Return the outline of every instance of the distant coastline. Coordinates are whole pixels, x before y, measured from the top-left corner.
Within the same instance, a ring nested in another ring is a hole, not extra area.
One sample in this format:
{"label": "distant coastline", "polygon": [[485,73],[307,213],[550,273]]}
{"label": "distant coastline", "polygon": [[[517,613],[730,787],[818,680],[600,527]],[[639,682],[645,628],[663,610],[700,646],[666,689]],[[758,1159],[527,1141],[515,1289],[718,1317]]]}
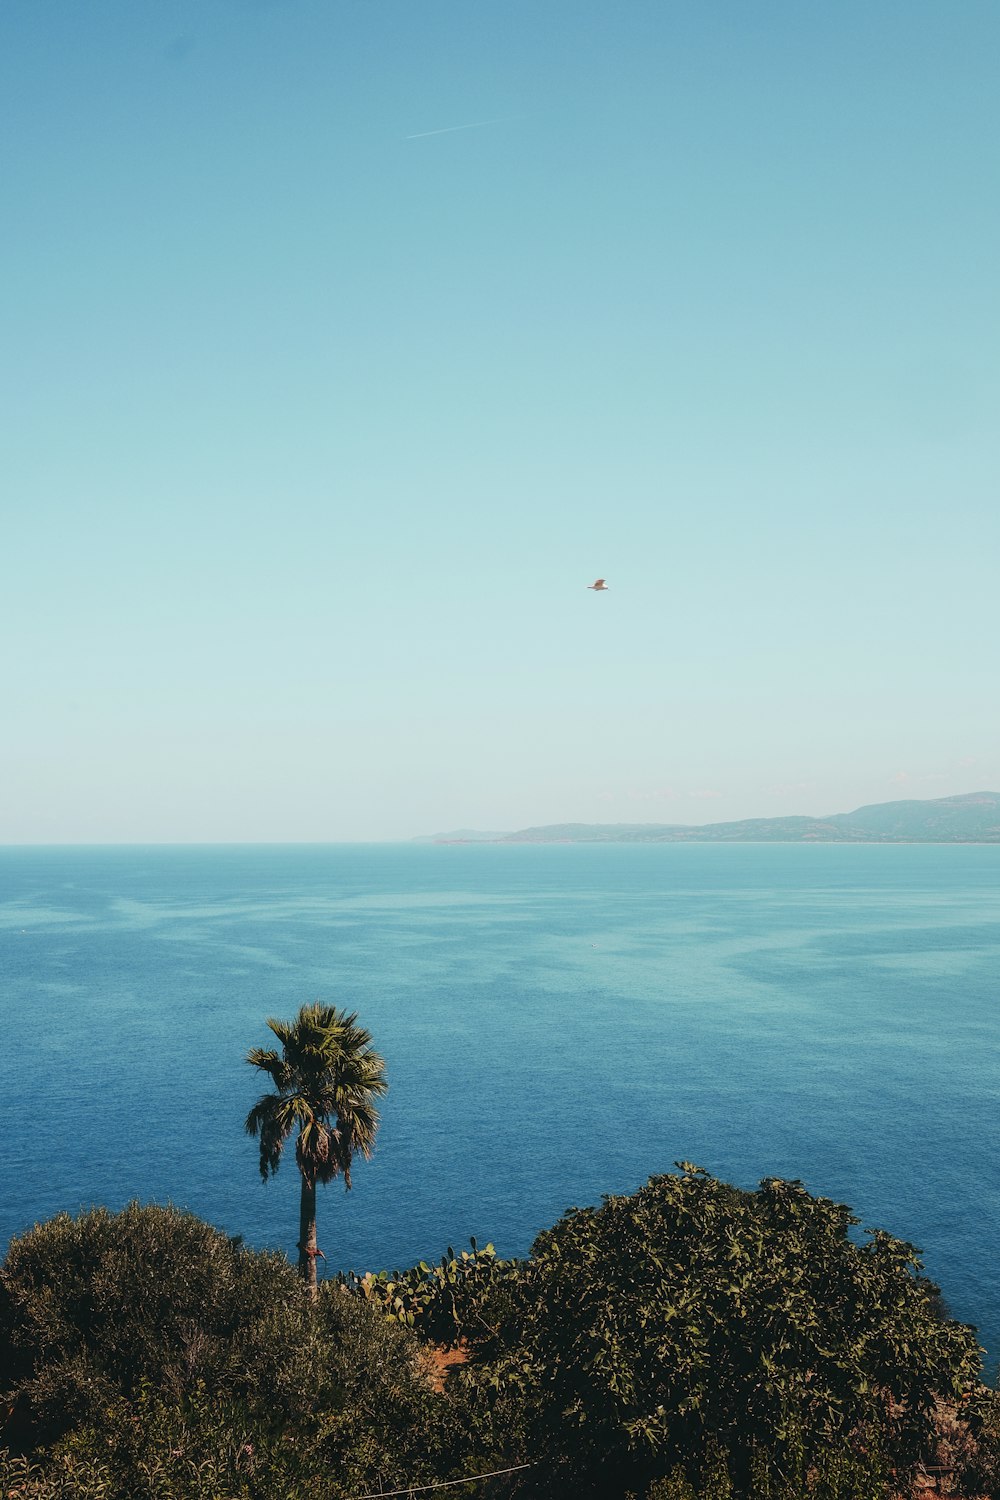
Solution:
{"label": "distant coastline", "polygon": [[909,843],[1000,844],[1000,793],[985,791],[929,800],[904,800],[868,805],[849,812],[820,817],[792,816],[693,825],[675,824],[601,824],[569,823],[537,826],[510,832],[483,832],[467,829],[422,836],[412,842],[438,844],[608,843]]}

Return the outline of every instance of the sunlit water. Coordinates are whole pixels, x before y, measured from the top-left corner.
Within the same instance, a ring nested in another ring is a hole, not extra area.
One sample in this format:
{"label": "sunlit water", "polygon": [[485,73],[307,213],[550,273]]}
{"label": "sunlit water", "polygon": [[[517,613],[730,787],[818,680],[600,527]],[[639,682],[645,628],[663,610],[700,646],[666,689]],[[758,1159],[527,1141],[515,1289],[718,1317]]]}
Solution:
{"label": "sunlit water", "polygon": [[334,1185],[320,1196],[320,1239],[329,1268],[407,1265],[475,1235],[517,1255],[569,1205],[597,1202],[687,1158],[744,1187],[778,1174],[852,1205],[861,1219],[919,1244],[955,1315],[976,1323],[993,1359],[1000,1353],[1000,1213],[997,961],[1000,954],[1000,848],[912,846],[394,846],[0,850],[0,959],[3,983],[2,1179],[0,1241],[59,1210],[138,1198],[179,1203],[255,1245],[291,1249],[297,1236],[297,1179],[292,1158],[265,1188],[242,1123],[262,1081],[243,1061],[247,1048],[270,1040],[263,1020],[318,998],[357,1009],[387,1060],[391,1083],[375,1158],[358,1166],[350,1196]]}

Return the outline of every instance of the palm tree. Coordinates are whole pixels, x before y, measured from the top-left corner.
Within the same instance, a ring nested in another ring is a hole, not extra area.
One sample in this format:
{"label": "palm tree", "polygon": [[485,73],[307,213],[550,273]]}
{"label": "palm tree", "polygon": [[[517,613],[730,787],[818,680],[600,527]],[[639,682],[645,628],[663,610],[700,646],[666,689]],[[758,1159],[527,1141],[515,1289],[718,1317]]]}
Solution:
{"label": "palm tree", "polygon": [[379,1118],[374,1099],[388,1090],[384,1059],[372,1049],[370,1032],[357,1025],[357,1015],[318,1003],[302,1007],[294,1021],[266,1020],[283,1050],[250,1049],[246,1061],[269,1075],[277,1091],[263,1095],[248,1113],[245,1126],[248,1135],[260,1138],[260,1175],[265,1182],[277,1172],[288,1136],[297,1128],[296,1160],[301,1176],[299,1250],[298,1269],[314,1297],[317,1286],[316,1186],[343,1175],[346,1190],[351,1189],[351,1160],[356,1151],[368,1159],[372,1154]]}

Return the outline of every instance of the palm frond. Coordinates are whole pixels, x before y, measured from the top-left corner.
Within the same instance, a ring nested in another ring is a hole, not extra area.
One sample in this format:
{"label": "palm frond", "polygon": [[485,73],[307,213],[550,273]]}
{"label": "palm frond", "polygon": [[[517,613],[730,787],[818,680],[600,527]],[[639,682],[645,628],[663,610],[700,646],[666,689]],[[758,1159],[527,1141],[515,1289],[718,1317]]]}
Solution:
{"label": "palm frond", "polygon": [[270,1076],[278,1089],[284,1089],[288,1087],[291,1081],[290,1071],[286,1062],[276,1051],[270,1049],[252,1048],[247,1054],[246,1059],[247,1063],[260,1069]]}
{"label": "palm frond", "polygon": [[268,1027],[284,1047],[295,1030],[295,1022],[287,1022],[275,1017],[268,1017],[265,1022]]}
{"label": "palm frond", "polygon": [[245,1123],[245,1132],[252,1137],[257,1137],[262,1129],[270,1122],[273,1114],[273,1107],[277,1100],[277,1096],[268,1094],[261,1097],[248,1113]]}
{"label": "palm frond", "polygon": [[269,1094],[260,1098],[250,1111],[245,1122],[246,1133],[253,1137],[259,1137],[259,1166],[261,1177],[265,1181],[276,1173],[280,1164],[284,1146],[294,1124],[283,1105],[287,1102],[277,1095]]}
{"label": "palm frond", "polygon": [[350,1112],[348,1125],[352,1152],[356,1150],[368,1160],[373,1153],[380,1117],[378,1110],[366,1101],[359,1101]]}

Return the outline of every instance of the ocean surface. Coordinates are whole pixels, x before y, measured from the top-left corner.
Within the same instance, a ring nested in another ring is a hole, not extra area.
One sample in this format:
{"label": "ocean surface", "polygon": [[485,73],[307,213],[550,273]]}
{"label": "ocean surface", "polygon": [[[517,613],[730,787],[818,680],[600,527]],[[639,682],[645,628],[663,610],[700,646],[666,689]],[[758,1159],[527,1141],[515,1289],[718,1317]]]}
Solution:
{"label": "ocean surface", "polygon": [[243,1121],[264,1080],[244,1063],[247,1048],[271,1041],[264,1022],[318,998],[357,1010],[387,1062],[390,1081],[375,1158],[358,1164],[351,1194],[334,1185],[320,1193],[319,1238],[328,1270],[404,1266],[477,1238],[517,1255],[567,1208],[630,1190],[684,1158],[746,1188],[777,1174],[850,1205],[862,1221],[918,1244],[954,1315],[977,1324],[993,1368],[1000,1353],[1000,995],[1000,848],[977,846],[508,846],[337,845],[321,846],[0,849],[0,971],[5,1077],[0,1096],[0,1242],[60,1210],[139,1199],[180,1204],[254,1245],[295,1251],[298,1181],[291,1149],[277,1179],[263,1186]]}

